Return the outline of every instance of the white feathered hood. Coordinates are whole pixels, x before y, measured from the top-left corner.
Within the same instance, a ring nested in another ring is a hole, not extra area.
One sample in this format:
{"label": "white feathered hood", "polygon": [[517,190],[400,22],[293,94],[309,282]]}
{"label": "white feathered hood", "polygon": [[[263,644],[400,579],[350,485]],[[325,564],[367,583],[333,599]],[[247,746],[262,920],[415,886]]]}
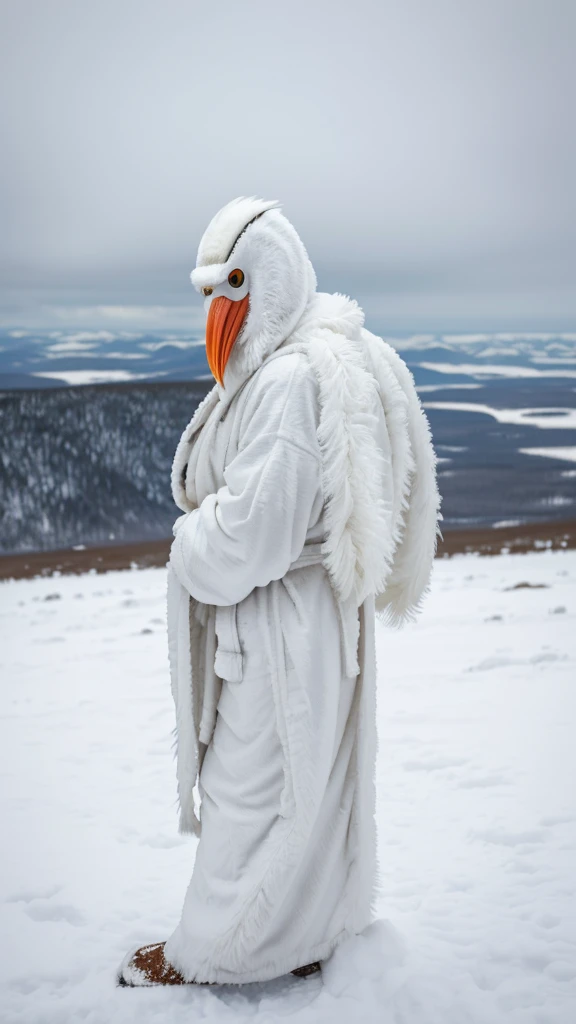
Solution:
{"label": "white feathered hood", "polygon": [[[227,390],[233,389],[291,334],[312,300],[316,290],[316,277],[305,248],[294,227],[280,211],[276,202],[242,197],[233,201],[219,211],[210,223],[200,242],[195,270],[191,274],[192,283],[198,291],[211,290],[205,306],[207,312],[215,299],[222,295],[236,302],[249,295],[248,314],[232,350],[224,381]],[[229,274],[238,267],[245,279],[239,288],[231,288],[228,283]]]}

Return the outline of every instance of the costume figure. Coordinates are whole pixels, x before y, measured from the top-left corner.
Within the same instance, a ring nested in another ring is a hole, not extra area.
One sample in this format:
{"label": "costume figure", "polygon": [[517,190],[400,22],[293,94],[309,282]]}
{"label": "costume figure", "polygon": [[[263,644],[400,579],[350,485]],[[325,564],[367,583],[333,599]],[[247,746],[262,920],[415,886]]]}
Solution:
{"label": "costume figure", "polygon": [[317,293],[315,275],[302,242],[275,202],[240,198],[217,212],[202,238],[191,282],[207,299],[206,351],[216,384],[198,408],[178,445],[171,478],[175,501],[184,514],[177,520],[168,571],[168,619],[171,677],[177,724],[177,772],[181,830],[200,837],[191,881],[178,927],[165,943],[143,948],[121,965],[121,984],[248,983],[315,969],[343,939],[364,929],[371,922],[376,869],[375,794],[376,721],[375,609],[396,624],[413,617],[428,586],[440,517],[434,458],[428,425],[407,366],[386,342],[364,330],[362,309],[347,297]]}

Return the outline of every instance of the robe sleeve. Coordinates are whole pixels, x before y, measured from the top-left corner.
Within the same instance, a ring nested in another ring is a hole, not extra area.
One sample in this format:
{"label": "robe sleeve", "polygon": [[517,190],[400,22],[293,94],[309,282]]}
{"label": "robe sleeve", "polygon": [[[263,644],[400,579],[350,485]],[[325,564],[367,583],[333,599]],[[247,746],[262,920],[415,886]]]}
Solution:
{"label": "robe sleeve", "polygon": [[[321,461],[317,437],[317,405],[316,386],[306,362],[300,356],[275,359],[258,374],[241,415],[238,453],[224,471],[225,486],[205,498],[198,509],[187,515],[178,527],[171,551],[171,563],[182,585],[199,602],[215,605],[231,605],[240,602],[254,589],[284,576],[290,565],[301,553],[309,527],[318,519],[322,508]],[[288,367],[275,365],[289,363]]]}

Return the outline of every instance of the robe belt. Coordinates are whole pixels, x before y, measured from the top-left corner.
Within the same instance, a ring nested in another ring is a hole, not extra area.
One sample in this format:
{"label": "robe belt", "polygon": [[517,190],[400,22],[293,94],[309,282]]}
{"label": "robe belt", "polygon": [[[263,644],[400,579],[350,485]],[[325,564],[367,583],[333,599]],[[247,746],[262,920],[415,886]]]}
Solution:
{"label": "robe belt", "polygon": [[[228,606],[217,606],[215,612],[215,630],[217,638],[217,646],[214,663],[214,669],[217,676],[230,682],[241,682],[243,675],[243,656],[238,634],[237,617],[237,604]],[[338,605],[346,673],[350,677],[354,677],[359,672],[357,654],[359,631],[359,619],[357,604],[353,601],[337,601]],[[304,546],[302,553],[288,568],[287,572],[323,563],[322,543],[313,543]]]}

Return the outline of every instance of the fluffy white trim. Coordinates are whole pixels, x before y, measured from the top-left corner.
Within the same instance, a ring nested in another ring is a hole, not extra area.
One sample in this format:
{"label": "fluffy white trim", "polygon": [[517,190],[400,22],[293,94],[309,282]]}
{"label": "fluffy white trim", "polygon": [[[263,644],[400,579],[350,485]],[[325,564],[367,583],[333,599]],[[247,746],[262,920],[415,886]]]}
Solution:
{"label": "fluffy white trim", "polygon": [[267,211],[278,207],[279,203],[275,200],[268,201],[253,197],[238,197],[221,208],[212,219],[203,235],[199,246],[197,258],[197,266],[226,263],[233,247],[239,236],[254,219]]}
{"label": "fluffy white trim", "polygon": [[[376,597],[376,607],[395,626],[414,617],[428,588],[437,542],[440,500],[436,480],[436,462],[428,422],[420,402],[411,373],[391,346],[362,328],[363,314],[357,303],[343,296],[318,294],[295,332],[275,354],[295,348],[307,354],[319,387],[320,420],[318,436],[323,458],[323,483],[326,506],[325,564],[338,597],[345,600],[353,593],[359,604],[371,593]],[[375,402],[382,405],[388,439],[376,439]]]}
{"label": "fluffy white trim", "polygon": [[195,268],[190,275],[191,281],[197,291],[201,291],[205,286],[214,287],[223,283],[227,279],[229,272],[229,263],[217,264],[203,265]]}
{"label": "fluffy white trim", "polygon": [[180,813],[179,830],[185,834],[200,835],[200,822],[195,812],[194,788],[200,767],[199,726],[199,707],[203,698],[203,680],[194,677],[190,629],[190,598],[181,586],[169,563],[167,586],[168,644],[172,694],[176,711],[175,748],[178,795]]}
{"label": "fluffy white trim", "polygon": [[[402,464],[401,478],[396,482],[398,502],[400,506],[399,538],[390,577],[384,590],[377,593],[376,608],[393,626],[415,617],[428,590],[442,517],[440,512],[441,500],[437,486],[436,459],[429,423],[421,404],[411,372],[395,350],[387,343],[365,331],[363,335],[375,366],[387,363],[405,397],[405,424],[399,429],[392,409],[386,410],[389,430],[395,431],[393,448]],[[395,408],[399,411],[404,403],[398,403]]]}
{"label": "fluffy white trim", "polygon": [[319,442],[322,455],[322,474],[325,508],[326,539],[323,545],[324,562],[336,591],[344,601],[353,593],[359,605],[369,595],[381,590],[390,571],[393,552],[391,512],[390,466],[377,440],[375,407],[379,399],[375,377],[364,368],[361,351],[345,335],[320,327],[308,342],[308,357],[318,382],[320,402]]}
{"label": "fluffy white trim", "polygon": [[182,434],[175,453],[171,471],[171,486],[173,498],[178,508],[183,512],[191,512],[196,506],[189,501],[186,491],[185,476],[195,437],[206,421],[208,417],[219,401],[219,391],[216,384],[199,404],[192,418],[186,427]]}

